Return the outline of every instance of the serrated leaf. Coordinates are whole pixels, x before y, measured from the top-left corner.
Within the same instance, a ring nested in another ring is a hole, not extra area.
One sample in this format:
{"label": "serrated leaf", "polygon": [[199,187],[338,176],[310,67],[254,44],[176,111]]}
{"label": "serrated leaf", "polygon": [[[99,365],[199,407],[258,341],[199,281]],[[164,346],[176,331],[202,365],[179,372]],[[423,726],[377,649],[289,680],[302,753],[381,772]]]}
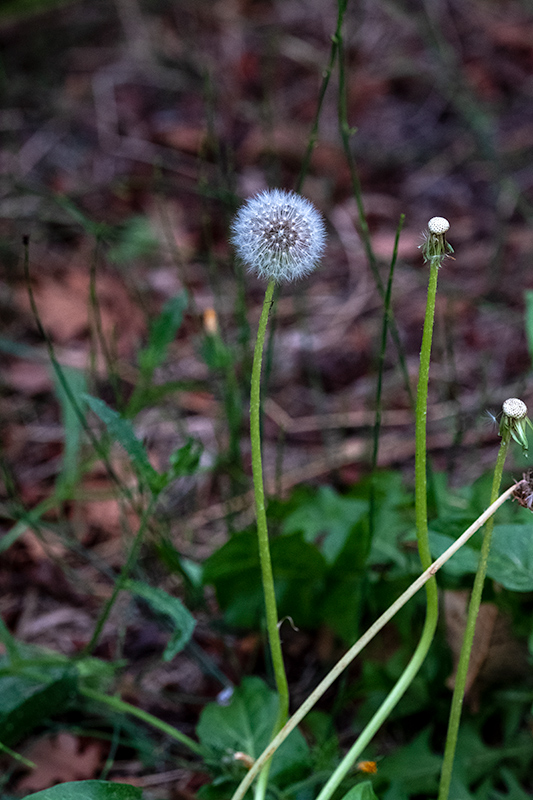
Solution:
{"label": "serrated leaf", "polygon": [[196,622],[192,615],[179,599],[170,595],[165,591],[159,588],[152,587],[142,582],[132,580],[128,580],[125,585],[126,590],[145,600],[156,612],[164,615],[171,620],[174,632],[163,654],[163,661],[169,661],[184,648],[191,638]]}
{"label": "serrated leaf", "polygon": [[[276,693],[267,687],[261,679],[255,677],[245,678],[240,688],[235,689],[229,706],[223,706],[213,703],[206,706],[201,714],[197,732],[201,744],[213,751],[221,757],[234,752],[243,752],[255,759],[260,755],[269,742],[278,712],[278,698]],[[286,739],[273,757],[270,773],[271,779],[276,783],[283,782],[285,776],[293,780],[308,769],[310,763],[308,747],[300,731],[296,729]]]}
{"label": "serrated leaf", "polygon": [[126,784],[95,780],[88,780],[61,784],[26,796],[27,800],[142,800],[142,792],[139,788]]}
{"label": "serrated leaf", "polygon": [[150,464],[145,448],[135,434],[133,427],[130,421],[122,417],[119,413],[112,409],[103,401],[88,394],[84,394],[83,397],[91,409],[104,423],[111,437],[115,439],[126,450],[132,461],[133,466],[139,475],[155,493],[162,490],[162,476]]}
{"label": "serrated leaf", "polygon": [[343,496],[336,493],[331,487],[324,486],[319,488],[314,498],[310,498],[308,502],[304,503],[287,517],[283,526],[283,533],[288,534],[302,531],[306,542],[313,543],[322,535],[321,550],[328,563],[333,563],[344,546],[353,527],[364,515],[368,509],[368,505],[366,501]]}

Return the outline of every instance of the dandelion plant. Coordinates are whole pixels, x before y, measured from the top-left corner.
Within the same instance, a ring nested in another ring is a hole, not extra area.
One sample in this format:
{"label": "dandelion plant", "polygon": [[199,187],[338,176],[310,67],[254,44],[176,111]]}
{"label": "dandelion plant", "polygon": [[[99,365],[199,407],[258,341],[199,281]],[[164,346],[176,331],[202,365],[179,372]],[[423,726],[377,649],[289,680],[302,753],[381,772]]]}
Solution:
{"label": "dandelion plant", "polygon": [[269,644],[280,705],[276,731],[280,729],[288,717],[289,695],[281,648],[266,516],[261,449],[260,414],[260,383],[265,334],[275,286],[280,283],[293,281],[304,277],[317,267],[325,246],[326,234],[323,219],[311,202],[296,193],[274,189],[265,191],[250,199],[239,209],[232,226],[232,240],[237,253],[251,272],[268,281],[255,346],[251,384],[250,421],[252,464],[258,539]]}

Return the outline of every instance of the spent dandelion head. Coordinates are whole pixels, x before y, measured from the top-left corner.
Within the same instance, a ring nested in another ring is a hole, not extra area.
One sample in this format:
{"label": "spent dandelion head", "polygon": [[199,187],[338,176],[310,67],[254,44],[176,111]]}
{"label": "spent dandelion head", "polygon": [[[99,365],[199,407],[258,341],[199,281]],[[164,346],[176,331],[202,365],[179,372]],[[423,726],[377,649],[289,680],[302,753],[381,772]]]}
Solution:
{"label": "spent dandelion head", "polygon": [[528,410],[526,404],[521,400],[517,398],[509,398],[503,404],[499,432],[502,437],[508,435],[521,446],[525,453],[528,449],[528,442],[526,434],[526,424],[533,429],[533,426],[527,416]]}
{"label": "spent dandelion head", "polygon": [[430,219],[426,229],[423,234],[423,243],[419,246],[422,250],[424,262],[428,262],[437,266],[441,266],[442,262],[454,252],[452,246],[446,241],[446,234],[450,227],[450,224],[446,218],[437,216]]}
{"label": "spent dandelion head", "polygon": [[311,202],[296,193],[273,189],[261,193],[247,200],[237,213],[232,225],[232,241],[238,254],[250,271],[255,272],[259,277],[277,282],[292,281],[306,276],[317,266],[325,246],[326,234],[323,219]]}

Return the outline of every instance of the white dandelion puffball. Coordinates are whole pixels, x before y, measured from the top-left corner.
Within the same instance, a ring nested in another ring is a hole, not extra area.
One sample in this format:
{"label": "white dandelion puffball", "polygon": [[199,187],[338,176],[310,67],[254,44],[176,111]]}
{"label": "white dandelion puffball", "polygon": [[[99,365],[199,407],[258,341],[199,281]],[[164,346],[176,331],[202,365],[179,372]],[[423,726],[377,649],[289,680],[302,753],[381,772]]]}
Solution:
{"label": "white dandelion puffball", "polygon": [[259,277],[277,282],[292,281],[306,276],[317,266],[325,247],[326,235],[324,222],[320,214],[309,200],[293,192],[274,189],[265,191],[247,200],[239,210],[232,224],[232,241],[238,254],[249,270],[256,273]]}
{"label": "white dandelion puffball", "polygon": [[448,231],[450,227],[450,223],[446,218],[437,216],[430,219],[428,223],[428,228],[431,234],[442,235]]}
{"label": "white dandelion puffball", "polygon": [[518,420],[525,418],[527,415],[527,407],[524,402],[517,398],[508,398],[503,404],[502,409],[504,414],[508,417]]}

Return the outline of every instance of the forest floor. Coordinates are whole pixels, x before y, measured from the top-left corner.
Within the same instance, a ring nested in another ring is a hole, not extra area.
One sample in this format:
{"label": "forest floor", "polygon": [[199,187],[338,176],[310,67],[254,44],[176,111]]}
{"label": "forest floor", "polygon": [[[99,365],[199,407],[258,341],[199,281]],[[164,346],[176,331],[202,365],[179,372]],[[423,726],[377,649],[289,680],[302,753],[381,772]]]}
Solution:
{"label": "forest floor", "polygon": [[[199,563],[226,540],[229,529],[241,529],[253,519],[246,414],[246,357],[236,371],[243,416],[239,440],[244,479],[220,464],[228,443],[223,374],[208,367],[200,343],[213,318],[226,344],[249,354],[265,288],[254,276],[240,276],[228,238],[231,219],[242,200],[269,186],[297,188],[336,28],[337,5],[329,0],[182,0],[141,3],[136,0],[75,0],[32,13],[2,12],[0,251],[1,448],[0,511],[3,532],[52,495],[63,466],[66,430],[58,384],[29,300],[25,256],[39,319],[60,364],[89,374],[89,390],[111,404],[130,398],[138,379],[137,353],[146,341],[149,323],[168,300],[186,288],[190,301],[183,324],[154,383],[176,382],[177,390],[139,413],[134,424],[155,465],[164,469],[171,451],[190,435],[202,442],[204,466],[220,465],[166,495],[160,516],[180,554]],[[458,487],[474,481],[493,465],[498,443],[497,427],[489,419],[509,396],[533,403],[525,296],[533,287],[533,17],[528,2],[365,0],[349,2],[343,31],[349,147],[356,166],[375,268],[386,284],[398,222],[405,215],[394,278],[392,308],[412,392],[416,385],[428,274],[419,247],[428,219],[437,215],[448,218],[454,255],[440,270],[428,416],[428,446],[433,467]],[[286,497],[300,482],[349,487],[369,472],[383,303],[368,257],[348,163],[339,132],[339,72],[333,66],[302,191],[321,210],[328,228],[328,245],[321,267],[304,283],[284,287],[278,299],[264,410],[264,454],[269,493]],[[109,596],[109,580],[95,564],[102,561],[117,572],[124,560],[124,508],[103,466],[96,462],[84,475],[73,497],[43,515],[50,537],[29,528],[2,557],[0,612],[17,638],[73,656],[88,642],[101,603]],[[96,652],[113,659],[118,631],[123,635],[122,656],[131,663],[120,685],[122,695],[193,733],[199,707],[220,688],[198,659],[185,655],[177,664],[152,666],[165,641],[158,627],[118,601]],[[384,366],[379,467],[400,471],[412,483],[414,459],[413,414],[395,343],[389,336]],[[15,775],[9,791],[19,796],[48,786],[53,748],[67,752],[62,780],[95,776],[105,745],[82,746],[65,732],[30,756],[42,771]],[[210,595],[199,622],[197,641],[221,671],[237,677],[262,660],[257,635],[218,634],[208,619],[218,611]],[[200,778],[176,769],[168,797],[192,798]],[[152,787],[139,762],[123,760],[113,774]],[[297,641],[291,659],[334,643]],[[60,536],[68,529],[90,560],[68,548]],[[114,466],[129,479],[119,453]],[[519,462],[509,468],[519,478]]]}

